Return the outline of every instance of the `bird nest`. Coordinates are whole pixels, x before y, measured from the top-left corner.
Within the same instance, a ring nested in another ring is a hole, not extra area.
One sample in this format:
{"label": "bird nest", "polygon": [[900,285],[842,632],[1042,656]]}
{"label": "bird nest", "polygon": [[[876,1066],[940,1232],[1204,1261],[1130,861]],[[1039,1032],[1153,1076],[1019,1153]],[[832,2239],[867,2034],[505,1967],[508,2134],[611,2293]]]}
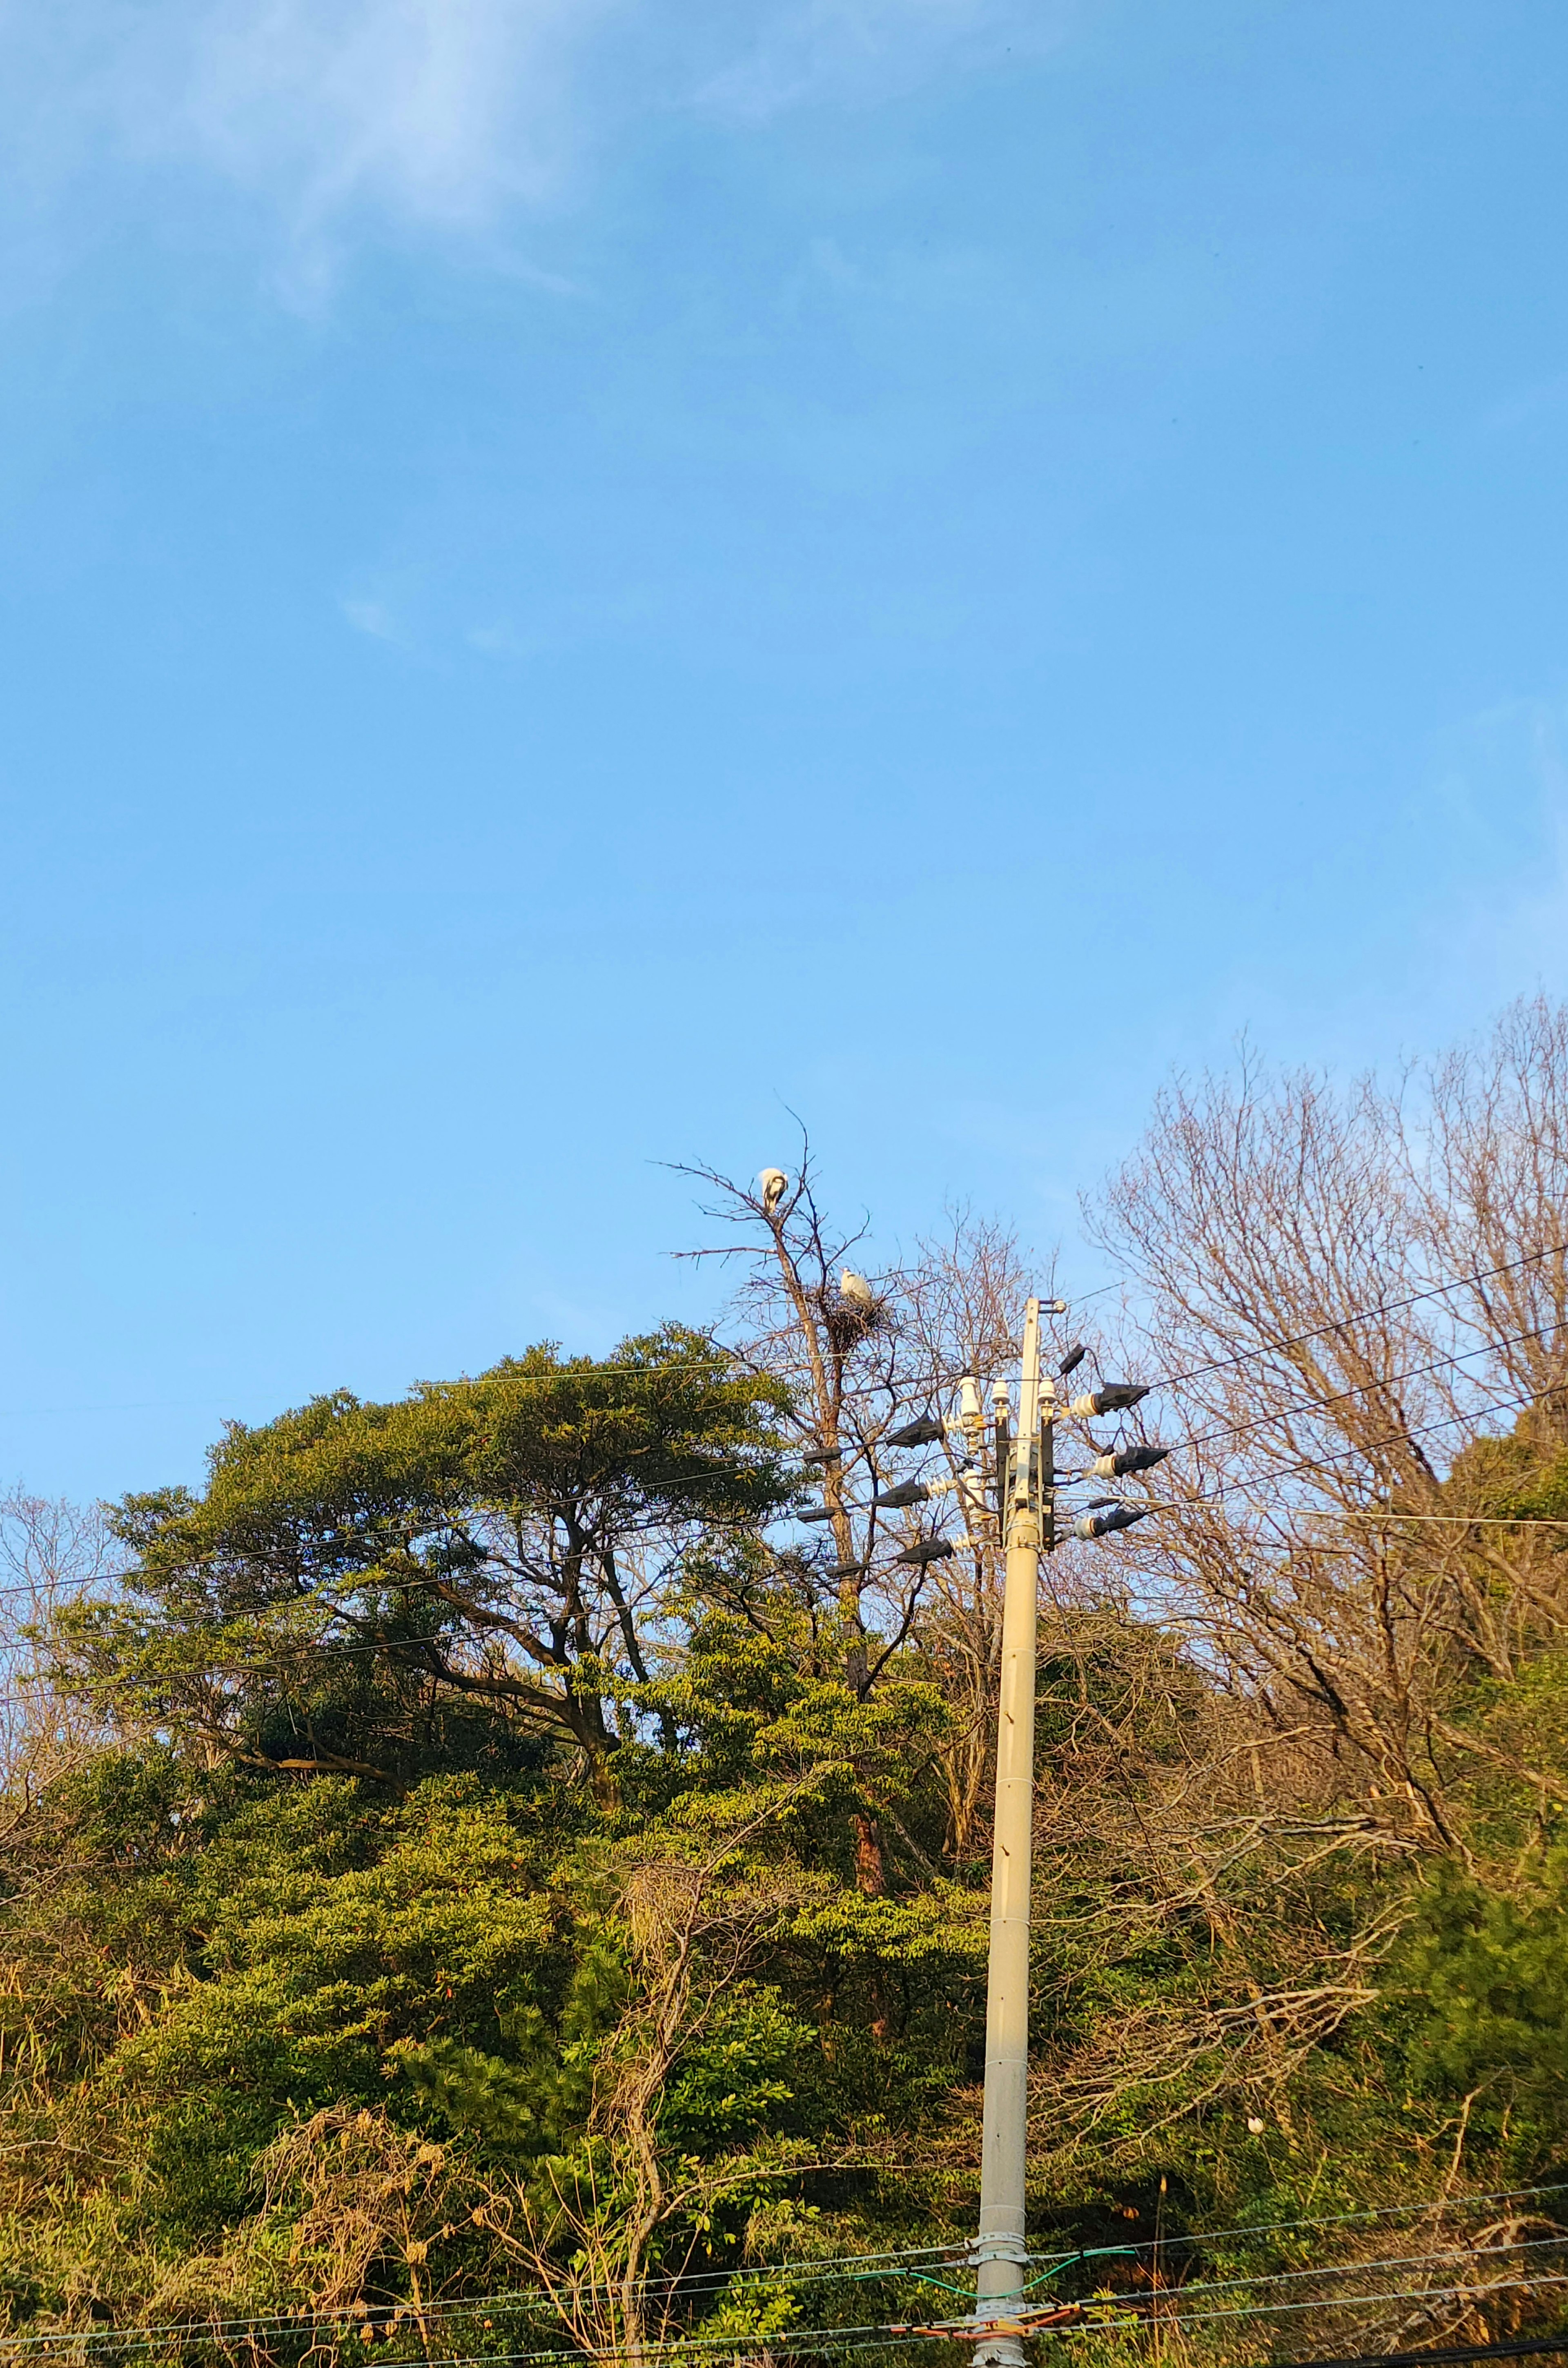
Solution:
{"label": "bird nest", "polygon": [[842,1354],[866,1338],[891,1328],[891,1315],[885,1301],[877,1298],[868,1307],[848,1300],[836,1288],[829,1288],[821,1294],[822,1317],[833,1346]]}

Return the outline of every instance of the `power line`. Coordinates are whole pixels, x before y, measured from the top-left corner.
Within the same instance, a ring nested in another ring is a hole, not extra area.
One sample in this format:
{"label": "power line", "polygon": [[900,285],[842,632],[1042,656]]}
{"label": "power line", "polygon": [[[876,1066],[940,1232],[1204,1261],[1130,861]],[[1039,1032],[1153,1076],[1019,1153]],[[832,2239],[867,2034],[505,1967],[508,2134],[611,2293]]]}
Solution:
{"label": "power line", "polygon": [[[1557,2275],[1532,2276],[1449,2286],[1398,2289],[1389,2292],[1290,2302],[1230,2305],[1214,2310],[1193,2312],[1158,2310],[1158,2323],[1164,2329],[1208,2323],[1225,2318],[1293,2316],[1304,2311],[1349,2308],[1403,2301],[1479,2301],[1497,2294],[1568,2286],[1568,2273]],[[1079,2324],[1061,2329],[1065,2334],[1103,2331],[1108,2325],[1116,2326],[1115,2318]],[[1125,2312],[1137,2306],[1131,2300],[1119,2305]]]}
{"label": "power line", "polygon": [[[1400,1522],[1464,1528],[1568,1531],[1568,1520],[1547,1518],[1491,1515],[1483,1513],[1444,1515],[1383,1510],[1368,1510],[1312,1506],[1287,1506],[1271,1508],[1306,1520],[1368,1523]],[[1150,1511],[1181,1510],[1187,1504],[1210,1501],[1202,1497],[1152,1504]]]}
{"label": "power line", "polygon": [[1568,1242],[1559,1242],[1495,1266],[1454,1276],[1393,1302],[1374,1303],[1316,1327],[1182,1372],[1162,1377],[1162,1385],[1173,1386],[1316,1339],[1349,1327],[1372,1316],[1395,1313],[1464,1286],[1487,1281],[1568,1251]]}
{"label": "power line", "polygon": [[1468,2259],[1487,2260],[1546,2249],[1562,2249],[1568,2242],[1568,2229],[1551,2236],[1487,2246],[1479,2252],[1458,2250],[1453,2247],[1408,2256],[1393,2256],[1257,2273],[1225,2279],[1187,2282],[1178,2290],[1182,2297],[1239,2290],[1262,2285],[1279,2285],[1306,2279],[1328,2279],[1367,2274],[1384,2270],[1409,2269]]}
{"label": "power line", "polygon": [[1568,2352],[1568,2330],[1552,2336],[1528,2338],[1489,2343],[1301,2361],[1290,2364],[1290,2368],[1456,2368],[1460,2363]]}
{"label": "power line", "polygon": [[1568,1531],[1568,1520],[1534,1517],[1494,1516],[1483,1513],[1446,1515],[1384,1510],[1374,1511],[1313,1508],[1301,1509],[1312,1519],[1369,1522],[1397,1521],[1445,1526],[1536,1529]]}
{"label": "power line", "polygon": [[[464,1379],[503,1389],[535,1388],[550,1389],[627,1377],[658,1381],[672,1375],[702,1374],[717,1380],[715,1363],[725,1363],[733,1369],[732,1381],[751,1380],[763,1384],[785,1378],[748,1361],[743,1352],[714,1342],[711,1360],[676,1360],[662,1364],[626,1363],[614,1365],[585,1360],[549,1373],[483,1374]],[[0,1409],[0,1419],[33,1419],[47,1416],[142,1411],[199,1410],[213,1402],[206,1399],[199,1401],[119,1402]],[[842,1392],[846,1399],[888,1393],[889,1383],[853,1383]],[[1121,1286],[1108,1283],[1072,1303],[1081,1306]],[[929,1386],[951,1386],[960,1376],[938,1373]],[[267,1424],[241,1426],[247,1430],[271,1428]],[[416,1403],[411,1399],[379,1403]]]}
{"label": "power line", "polygon": [[[761,2286],[768,2282],[799,2284],[859,2277],[913,2278],[929,2283],[928,2271],[967,2265],[973,2257],[968,2239],[912,2248],[756,2264],[634,2281],[639,2294],[699,2293],[729,2283]],[[1130,2240],[1123,2244],[1028,2256],[1031,2265],[1048,2262],[1057,2269],[1091,2260],[1350,2226],[1399,2216],[1438,2215],[1568,2193],[1568,2181],[1525,2188],[1363,2209],[1341,2214],[1255,2223]],[[0,2356],[29,2353],[64,2344],[124,2345],[182,2338],[193,2340],[342,2324],[359,2316],[341,2308],[303,2314],[274,2314],[222,2320],[52,2330],[0,2338]],[[548,2295],[537,2289],[510,2289],[471,2296],[446,2297],[423,2304],[416,2315],[406,2303],[366,2304],[364,2316],[386,2320],[394,2312],[428,2318],[473,2312],[551,2307]],[[1218,2284],[1280,2284],[1309,2275],[1338,2276],[1451,2258],[1450,2251],[1371,2261],[1321,2265],[1312,2269],[1258,2273],[1258,2278],[1187,2285],[1182,2294],[1218,2290]],[[881,2326],[787,2330],[778,2340],[835,2336],[881,2335]],[[1546,2245],[1568,2242],[1568,2232],[1557,2238],[1532,2241]],[[511,2360],[559,2356],[552,2353],[506,2356]],[[474,2363],[445,2362],[445,2368],[480,2368]],[[1522,2245],[1487,2248],[1496,2252],[1524,2249]],[[500,2368],[498,2356],[482,2356]]]}
{"label": "power line", "polygon": [[[1369,1455],[1381,1447],[1401,1445],[1457,1423],[1475,1421],[1492,1413],[1525,1408],[1540,1403],[1537,1395],[1532,1393],[1494,1401],[1343,1450],[1328,1450],[1293,1463],[1265,1470],[1245,1481],[1226,1482],[1150,1509],[1179,1510],[1187,1507],[1217,1502],[1223,1496],[1244,1493],[1245,1489],[1316,1470],[1325,1464]],[[1311,1513],[1313,1508],[1286,1508]]]}
{"label": "power line", "polygon": [[1340,1451],[1331,1451],[1256,1475],[1264,1482],[1288,1477],[1322,1464],[1369,1454],[1383,1447],[1400,1445],[1459,1423],[1474,1421],[1493,1413],[1528,1408],[1539,1403],[1538,1395],[1533,1392],[1493,1401],[1461,1414],[1451,1415]]}
{"label": "power line", "polygon": [[1173,1442],[1174,1447],[1198,1448],[1219,1439],[1241,1436],[1299,1414],[1315,1414],[1350,1399],[1369,1395],[1417,1378],[1424,1378],[1482,1356],[1566,1328],[1555,1318],[1551,1324],[1531,1328],[1389,1375],[1348,1387],[1320,1399],[1302,1399],[1243,1423],[1217,1425],[1210,1430]]}
{"label": "power line", "polygon": [[[1278,2317],[1312,2310],[1344,2309],[1403,2301],[1481,2300],[1499,2293],[1568,2286],[1568,2276],[1492,2281],[1483,2285],[1412,2288],[1380,2294],[1273,2305],[1264,2303],[1205,2312],[1157,2311],[1157,2323],[1164,2330],[1210,2323],[1218,2319]],[[775,2331],[767,2339],[767,2350],[792,2359],[807,2351],[846,2351],[892,2347],[916,2332],[913,2327],[881,2320],[845,2327],[800,2327]],[[709,2359],[742,2353],[749,2348],[750,2338],[733,2332],[719,2336],[690,2335],[659,2339],[637,2346],[638,2359]],[[535,2368],[537,2363],[581,2357],[575,2348],[559,2344],[523,2351],[421,2356],[421,2368]],[[1128,2303],[1118,2305],[1119,2316],[1106,2311],[1051,2330],[1065,2336],[1103,2333],[1155,2319],[1156,2313]],[[974,2315],[963,2319],[919,2330],[960,2339],[972,2334],[980,2323]],[[355,2322],[348,2313],[323,2314],[297,2326],[338,2326],[350,2332]],[[369,2311],[360,2324],[392,2321],[393,2307]],[[216,2340],[213,2329],[190,2328],[187,2334],[197,2340]],[[104,2330],[108,2340],[134,2340],[131,2330]],[[403,2304],[400,2317],[416,2320],[419,2313]]]}
{"label": "power line", "polygon": [[[926,2267],[961,2266],[970,2257],[968,2238],[929,2245],[770,2263],[738,2263],[726,2268],[640,2278],[630,2283],[640,2295],[676,2291],[685,2294],[731,2283],[786,2279],[797,2284],[853,2276],[922,2277]],[[337,2323],[357,2313],[338,2306],[312,2313],[280,2313],[212,2320],[42,2331],[26,2335],[0,2336],[0,2355],[61,2342],[120,2344],[183,2335],[202,2337]],[[470,2311],[541,2306],[550,2301],[543,2290],[513,2288],[476,2295],[437,2298],[419,2305],[420,2315],[429,2317]],[[364,2306],[371,2317],[385,2317],[397,2308],[408,2313],[411,2305],[392,2301]]]}
{"label": "power line", "polygon": [[[1341,2214],[1241,2224],[1225,2227],[1134,2239],[1109,2250],[1134,2252],[1229,2242],[1234,2239],[1363,2225],[1370,2221],[1426,2214],[1437,2215],[1568,2193],[1568,2180],[1462,2196],[1367,2207]],[[1030,2265],[1050,2261],[1067,2264],[1085,2257],[1080,2249],[1053,2254],[1029,2254]]]}
{"label": "power line", "polygon": [[[1464,1286],[1483,1281],[1568,1251],[1568,1242],[1562,1242],[1487,1269],[1459,1274],[1396,1301],[1377,1303],[1350,1312],[1323,1326],[1163,1377],[1158,1386],[1173,1386],[1346,1329],[1374,1315],[1392,1314]],[[552,1388],[611,1378],[634,1377],[657,1380],[671,1375],[693,1373],[713,1374],[713,1360],[680,1360],[663,1365],[585,1363],[562,1369],[555,1373],[488,1376],[497,1386]],[[0,1419],[31,1419],[44,1415],[192,1409],[210,1402],[204,1400],[135,1402],[0,1409]],[[742,1353],[714,1342],[712,1358],[740,1368],[738,1376],[763,1382],[777,1378],[760,1368],[747,1364]],[[1075,1309],[1126,1285],[1111,1281],[1069,1303]],[[846,1396],[878,1395],[887,1388],[887,1383],[876,1383],[847,1389]],[[937,1375],[934,1387],[951,1386],[959,1375]],[[271,1427],[245,1425],[246,1429]]]}
{"label": "power line", "polygon": [[[1244,1480],[1220,1483],[1209,1490],[1196,1490],[1188,1497],[1149,1504],[1149,1511],[1179,1511],[1218,1503],[1227,1496],[1243,1495],[1249,1489],[1299,1474],[1314,1473],[1326,1464],[1370,1455],[1382,1447],[1404,1444],[1456,1423],[1474,1421],[1490,1414],[1529,1407],[1540,1402],[1533,1393],[1494,1401],[1480,1406],[1341,1450],[1327,1450],[1296,1463],[1266,1470]],[[1317,1508],[1303,1506],[1273,1508],[1315,1519]],[[1329,1518],[1401,1518],[1373,1513],[1342,1514],[1331,1512]],[[1484,1515],[1469,1518],[1483,1521]]]}
{"label": "power line", "polygon": [[[1491,1413],[1525,1408],[1539,1402],[1534,1393],[1506,1398],[1342,1450],[1333,1450],[1256,1474],[1250,1482],[1221,1483],[1215,1488],[1149,1508],[1153,1510],[1184,1510],[1195,1506],[1216,1503],[1225,1496],[1242,1493],[1245,1487],[1316,1471],[1322,1465],[1369,1455],[1381,1447],[1403,1444],[1454,1424],[1477,1420]],[[289,1664],[279,1661],[231,1664],[204,1663],[199,1668],[111,1680],[121,1685],[157,1684],[158,1677],[289,1675]],[[425,1639],[394,1638],[346,1646],[301,1645],[300,1650],[312,1667],[326,1659],[348,1659],[369,1654],[415,1651]],[[473,1691],[506,1697],[506,1686],[479,1682]],[[1329,1518],[1403,1518],[1378,1513],[1331,1513]],[[426,1668],[421,1673],[438,1680],[452,1681],[440,1670]],[[1316,1508],[1303,1507],[1280,1508],[1315,1518]],[[1568,1523],[1529,1523],[1533,1527],[1568,1527]],[[429,1581],[415,1579],[411,1585],[426,1585]],[[8,1699],[0,1694],[0,1705]]]}

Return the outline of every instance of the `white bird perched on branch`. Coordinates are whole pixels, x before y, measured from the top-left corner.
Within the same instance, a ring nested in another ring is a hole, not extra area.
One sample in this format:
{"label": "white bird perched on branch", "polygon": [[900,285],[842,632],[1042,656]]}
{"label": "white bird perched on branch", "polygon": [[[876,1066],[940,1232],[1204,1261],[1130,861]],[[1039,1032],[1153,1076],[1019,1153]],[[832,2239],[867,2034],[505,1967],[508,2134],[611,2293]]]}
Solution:
{"label": "white bird perched on branch", "polygon": [[789,1179],[785,1172],[776,1167],[767,1167],[756,1178],[762,1191],[762,1202],[765,1214],[771,1217],[778,1206],[787,1190]]}
{"label": "white bird perched on branch", "polygon": [[846,1268],[841,1270],[839,1284],[840,1297],[851,1307],[862,1315],[869,1315],[874,1312],[878,1304],[876,1295],[866,1278]]}

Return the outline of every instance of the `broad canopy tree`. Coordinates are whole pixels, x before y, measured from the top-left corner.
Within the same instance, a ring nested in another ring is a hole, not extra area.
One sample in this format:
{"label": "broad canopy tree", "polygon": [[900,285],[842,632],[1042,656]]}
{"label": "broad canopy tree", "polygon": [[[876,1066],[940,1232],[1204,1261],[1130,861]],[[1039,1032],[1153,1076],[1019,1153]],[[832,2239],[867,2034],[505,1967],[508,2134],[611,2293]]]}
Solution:
{"label": "broad canopy tree", "polygon": [[695,1538],[754,1529],[789,1496],[777,1427],[785,1392],[771,1379],[741,1371],[705,1336],[676,1325],[625,1341],[603,1362],[537,1347],[472,1379],[420,1385],[403,1400],[376,1405],[338,1391],[256,1429],[233,1424],[212,1453],[206,1490],[168,1489],[126,1498],[111,1522],[131,1560],[122,1601],[80,1608],[62,1634],[73,1684],[125,1720],[194,1723],[214,1752],[295,1770],[389,1775],[424,1725],[468,1706],[575,1744],[597,1793],[614,1796],[613,1755],[636,1721],[630,1705],[650,1679],[649,1640],[658,1624],[661,1584]]}

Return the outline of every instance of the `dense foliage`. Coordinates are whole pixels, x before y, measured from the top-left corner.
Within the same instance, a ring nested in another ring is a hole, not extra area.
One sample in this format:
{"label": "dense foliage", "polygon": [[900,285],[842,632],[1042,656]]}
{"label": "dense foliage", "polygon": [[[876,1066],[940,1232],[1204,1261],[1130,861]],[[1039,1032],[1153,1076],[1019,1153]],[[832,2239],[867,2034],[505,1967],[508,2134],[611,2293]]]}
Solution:
{"label": "dense foliage", "polygon": [[[959,1371],[994,1371],[1016,1281],[999,1236],[970,1231],[848,1304],[807,1186],[777,1207],[732,1191],[772,1298],[736,1354],[675,1326],[597,1361],[538,1349],[483,1375],[369,1406],[340,1393],[219,1441],[204,1490],[139,1494],[110,1511],[114,1582],[48,1586],[45,1509],[12,1501],[8,1534],[39,1615],[14,1649],[0,2043],[8,2120],[0,2165],[0,2297],[14,2330],[207,2325],[277,2313],[437,2359],[551,2347],[617,2358],[694,2333],[757,2359],[799,2329],[948,2317],[963,2308],[961,2265],[896,2279],[863,2257],[965,2241],[976,2211],[988,1863],[985,1809],[998,1567],[950,1438],[918,1467],[954,1484],[894,1519],[846,1475],[906,1470],[881,1444],[896,1420],[949,1400]],[[1322,1119],[1295,1185],[1298,1322],[1227,1278],[1266,1202],[1289,1086],[1253,1148],[1188,1099],[1122,1185],[1121,1250],[1144,1293],[1142,1355],[1169,1372],[1251,1350],[1246,1405],[1182,1410],[1232,1429],[1156,1478],[1172,1509],[1125,1551],[1053,1556],[1040,1618],[1032,2218],[1055,2294],[1121,2294],[1131,2310],[1210,2281],[1310,2271],[1312,2319],[1194,2318],[1179,2343],[1217,2362],[1506,2332],[1551,2306],[1506,2269],[1554,2237],[1568,2156],[1568,1417],[1563,1258],[1544,1258],[1562,1166],[1537,1107],[1538,1201],[1511,1207],[1500,1244],[1533,1267],[1536,1362],[1502,1420],[1468,1400],[1444,1456],[1427,1455],[1411,1376],[1431,1347],[1389,1326],[1390,1275],[1422,1292],[1419,1226],[1354,1271],[1355,1223],[1309,1223],[1325,1176],[1351,1218],[1385,1228],[1391,1168]],[[1162,1217],[1222,1141],[1233,1190],[1187,1205],[1212,1236],[1189,1271],[1136,1258],[1155,1163]],[[1372,2316],[1321,2280],[1325,2260],[1374,2279]],[[1132,2321],[1078,2348],[1096,2361],[1146,2339]],[[249,2336],[250,2353],[302,2356],[288,2328]],[[1517,1354],[1517,1305],[1498,1304],[1492,1347]],[[947,1559],[908,1558],[943,1522],[960,1544]],[[1529,1072],[1564,1099],[1560,1040]],[[1447,1235],[1448,1273],[1489,1264]],[[1546,2190],[1476,2214],[1460,2198]],[[1494,1177],[1522,1130],[1495,1127]]]}

